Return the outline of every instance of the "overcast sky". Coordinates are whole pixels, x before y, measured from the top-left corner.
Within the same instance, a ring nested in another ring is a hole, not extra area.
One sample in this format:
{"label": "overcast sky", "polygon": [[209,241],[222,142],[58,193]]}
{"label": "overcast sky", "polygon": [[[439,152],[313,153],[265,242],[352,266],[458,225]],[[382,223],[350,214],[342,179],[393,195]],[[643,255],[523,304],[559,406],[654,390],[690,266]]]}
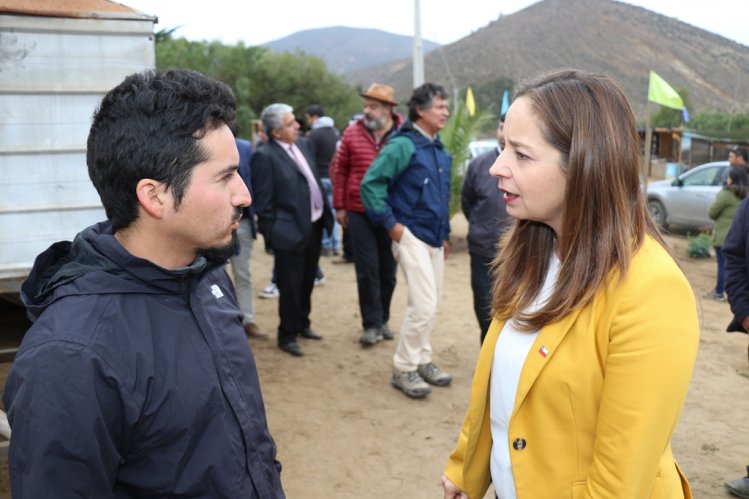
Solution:
{"label": "overcast sky", "polygon": [[[205,2],[178,0],[118,0],[123,4],[159,18],[156,30],[181,26],[174,36],[195,40],[218,40],[229,45],[242,41],[247,45],[258,45],[281,38],[301,30],[335,26],[379,29],[396,34],[414,35],[414,13],[413,2],[409,0],[378,0],[372,1],[350,0],[270,0],[242,2],[234,0],[212,0]],[[462,38],[496,20],[500,14],[509,15],[532,5],[536,0],[420,0],[422,38],[443,44],[449,44]],[[637,5],[707,30],[749,46],[749,0],[628,0],[624,3]]]}

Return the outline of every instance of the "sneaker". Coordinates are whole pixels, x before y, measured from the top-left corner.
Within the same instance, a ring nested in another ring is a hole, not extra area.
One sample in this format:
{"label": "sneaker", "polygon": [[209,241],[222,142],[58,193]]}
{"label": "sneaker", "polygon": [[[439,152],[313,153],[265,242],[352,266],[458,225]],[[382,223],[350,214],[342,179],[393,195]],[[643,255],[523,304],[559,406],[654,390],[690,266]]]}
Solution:
{"label": "sneaker", "polygon": [[380,333],[382,337],[386,340],[390,340],[394,339],[394,337],[395,333],[391,330],[387,324],[384,324],[380,329]]}
{"label": "sneaker", "polygon": [[263,289],[258,293],[261,298],[271,299],[278,298],[280,294],[278,288],[275,283],[271,282],[267,287]]}
{"label": "sneaker", "polygon": [[391,383],[394,387],[403,391],[408,396],[412,398],[422,398],[431,393],[431,389],[422,378],[417,371],[401,371],[394,368]]}
{"label": "sneaker", "polygon": [[321,256],[329,257],[334,256],[336,255],[336,251],[332,248],[322,248],[321,251]]}
{"label": "sneaker", "polygon": [[749,499],[749,465],[747,468],[747,477],[742,478],[729,482],[725,483],[725,488],[733,495],[737,497]]}
{"label": "sneaker", "polygon": [[321,285],[325,282],[326,278],[325,276],[316,276],[314,280],[314,286],[318,286]]}
{"label": "sneaker", "polygon": [[706,297],[722,303],[726,301],[726,297],[723,293],[719,294],[714,290],[711,290],[711,291],[707,293]]}
{"label": "sneaker", "polygon": [[361,336],[359,340],[362,345],[366,347],[374,345],[383,339],[383,335],[381,334],[381,330],[377,328],[366,328]]}
{"label": "sneaker", "polygon": [[418,365],[418,373],[427,383],[438,386],[446,386],[450,384],[453,378],[451,375],[443,371],[432,362],[429,363]]}

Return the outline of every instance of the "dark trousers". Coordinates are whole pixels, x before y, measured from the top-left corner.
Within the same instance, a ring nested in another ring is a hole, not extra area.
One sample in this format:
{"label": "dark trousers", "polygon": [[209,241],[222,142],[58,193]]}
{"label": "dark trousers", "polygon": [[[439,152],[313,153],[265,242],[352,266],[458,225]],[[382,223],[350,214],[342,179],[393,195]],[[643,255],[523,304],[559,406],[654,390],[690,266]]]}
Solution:
{"label": "dark trousers", "polygon": [[304,246],[290,251],[274,249],[276,281],[279,291],[279,313],[280,323],[278,331],[278,344],[283,345],[295,341],[297,336],[310,326],[311,296],[320,255],[322,235],[322,222],[318,221],[313,224],[311,233]]}
{"label": "dark trousers", "polygon": [[385,228],[380,226],[375,226],[364,213],[348,211],[348,230],[352,246],[358,289],[360,311],[364,328],[378,328],[389,321],[390,304],[396,283],[396,275],[397,265],[392,252],[392,242]]}
{"label": "dark trousers", "polygon": [[[342,228],[342,257],[349,262],[353,261],[353,254],[352,244],[350,239],[349,230],[346,228]],[[346,213],[351,213],[350,211]]]}
{"label": "dark trousers", "polygon": [[491,306],[492,282],[490,274],[490,266],[492,258],[485,257],[474,253],[470,253],[471,277],[471,285],[473,293],[474,310],[481,330],[480,341],[483,342],[491,322]]}

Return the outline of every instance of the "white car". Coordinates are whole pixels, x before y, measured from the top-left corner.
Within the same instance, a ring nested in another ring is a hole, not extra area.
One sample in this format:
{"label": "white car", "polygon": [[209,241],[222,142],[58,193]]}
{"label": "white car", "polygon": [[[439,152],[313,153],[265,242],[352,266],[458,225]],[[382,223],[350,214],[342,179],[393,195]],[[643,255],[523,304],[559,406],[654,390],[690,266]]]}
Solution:
{"label": "white car", "polygon": [[708,215],[709,208],[715,199],[718,192],[722,189],[728,173],[729,165],[728,161],[717,161],[698,166],[680,175],[676,179],[651,182],[647,187],[647,203],[651,215],[661,227],[666,228],[670,225],[677,225],[708,229],[712,228],[713,222]]}
{"label": "white car", "polygon": [[474,140],[469,143],[469,149],[468,162],[483,153],[496,148],[498,144],[496,139],[492,140],[486,139],[488,140]]}

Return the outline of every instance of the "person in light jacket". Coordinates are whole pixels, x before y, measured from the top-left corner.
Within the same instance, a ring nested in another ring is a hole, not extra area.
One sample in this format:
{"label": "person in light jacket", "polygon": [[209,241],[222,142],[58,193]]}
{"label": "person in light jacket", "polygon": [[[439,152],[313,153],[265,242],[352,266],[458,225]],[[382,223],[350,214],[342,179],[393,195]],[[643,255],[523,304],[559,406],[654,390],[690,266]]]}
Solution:
{"label": "person in light jacket", "polygon": [[498,180],[509,215],[516,219],[502,241],[494,267],[493,320],[482,347],[474,375],[470,404],[455,448],[449,458],[442,480],[445,498],[481,499],[492,482],[499,499],[573,498],[602,499],[692,498],[689,486],[671,452],[671,439],[686,397],[700,338],[695,296],[648,213],[639,180],[640,147],[634,117],[621,86],[606,76],[571,70],[559,70],[534,79],[521,88],[505,119],[505,147],[490,171]]}

